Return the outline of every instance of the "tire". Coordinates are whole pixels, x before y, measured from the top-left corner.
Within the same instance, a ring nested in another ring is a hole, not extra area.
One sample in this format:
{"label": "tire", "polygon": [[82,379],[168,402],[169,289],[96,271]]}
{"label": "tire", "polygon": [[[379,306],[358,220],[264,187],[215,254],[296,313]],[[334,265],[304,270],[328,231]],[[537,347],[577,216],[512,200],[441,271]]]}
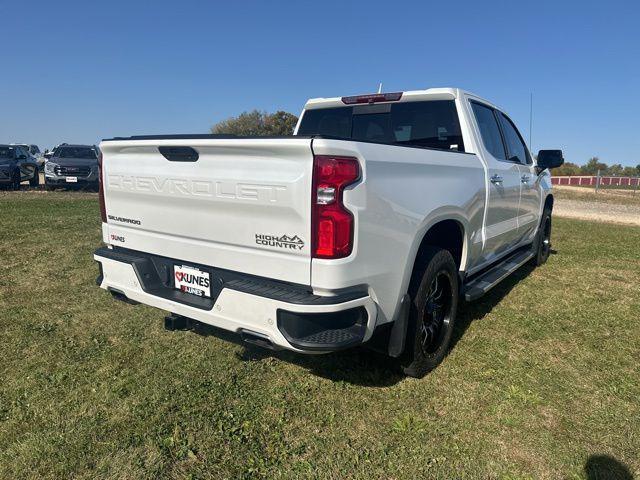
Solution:
{"label": "tire", "polygon": [[411,298],[410,313],[406,342],[406,349],[401,359],[402,370],[408,376],[421,378],[440,364],[448,353],[455,322],[458,300],[458,283],[457,266],[450,252],[436,247],[426,247],[417,263],[419,269],[412,280],[409,294]]}
{"label": "tire", "polygon": [[531,261],[532,265],[537,266],[543,265],[547,260],[550,254],[551,248],[551,230],[552,224],[551,209],[545,208],[534,244],[535,254]]}
{"label": "tire", "polygon": [[38,169],[36,168],[34,172],[34,174],[33,178],[29,180],[29,185],[32,187],[36,187],[40,185],[40,178]]}
{"label": "tire", "polygon": [[20,170],[16,169],[13,174],[12,176],[12,180],[10,185],[10,189],[15,191],[20,190],[21,179]]}

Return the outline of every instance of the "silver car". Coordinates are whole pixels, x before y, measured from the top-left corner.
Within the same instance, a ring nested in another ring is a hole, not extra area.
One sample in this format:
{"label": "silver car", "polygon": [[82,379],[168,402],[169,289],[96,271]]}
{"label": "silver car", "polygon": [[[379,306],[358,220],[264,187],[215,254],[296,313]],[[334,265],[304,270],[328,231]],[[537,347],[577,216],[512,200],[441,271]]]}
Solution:
{"label": "silver car", "polygon": [[11,144],[14,146],[18,146],[28,153],[29,156],[37,163],[40,170],[44,168],[45,159],[42,153],[37,145],[33,144]]}

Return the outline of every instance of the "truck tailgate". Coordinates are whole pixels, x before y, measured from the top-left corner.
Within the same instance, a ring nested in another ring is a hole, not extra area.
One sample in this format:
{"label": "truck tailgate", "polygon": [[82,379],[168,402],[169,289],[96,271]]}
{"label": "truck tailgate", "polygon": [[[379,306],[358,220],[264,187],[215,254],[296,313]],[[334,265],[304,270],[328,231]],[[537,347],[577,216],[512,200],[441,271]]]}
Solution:
{"label": "truck tailgate", "polygon": [[[311,192],[313,157],[310,138],[252,139],[168,138],[151,140],[129,139],[103,141],[100,146],[103,156],[103,180],[107,221],[103,226],[103,238],[105,243],[185,261],[303,284],[310,284]],[[197,161],[189,153],[197,153]]]}

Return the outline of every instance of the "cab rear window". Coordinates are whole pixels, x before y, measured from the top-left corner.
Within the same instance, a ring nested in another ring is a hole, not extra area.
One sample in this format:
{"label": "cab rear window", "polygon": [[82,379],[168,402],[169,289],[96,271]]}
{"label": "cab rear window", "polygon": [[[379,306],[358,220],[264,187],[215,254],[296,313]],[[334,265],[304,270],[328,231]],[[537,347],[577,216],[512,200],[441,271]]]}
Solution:
{"label": "cab rear window", "polygon": [[465,151],[457,112],[454,100],[434,100],[430,101],[361,105],[309,110],[305,111],[298,130],[298,135],[320,135],[345,139],[396,145],[405,145],[446,150]]}

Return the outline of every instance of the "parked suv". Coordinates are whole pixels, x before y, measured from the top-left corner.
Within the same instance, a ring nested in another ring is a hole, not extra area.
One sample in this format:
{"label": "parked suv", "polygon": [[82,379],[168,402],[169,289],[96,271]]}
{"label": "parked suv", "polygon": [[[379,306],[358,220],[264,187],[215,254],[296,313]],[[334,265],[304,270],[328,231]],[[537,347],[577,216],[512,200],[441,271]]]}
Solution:
{"label": "parked suv", "polygon": [[64,187],[68,188],[72,187],[81,188],[85,187],[97,189],[99,181],[98,166],[98,149],[92,145],[77,145],[63,144],[55,148],[53,154],[45,164],[45,184],[47,191],[57,187]]}
{"label": "parked suv", "polygon": [[34,159],[19,145],[0,145],[0,186],[8,187],[14,190],[18,190],[22,181],[28,180],[31,186],[39,186],[39,179],[38,166]]}

